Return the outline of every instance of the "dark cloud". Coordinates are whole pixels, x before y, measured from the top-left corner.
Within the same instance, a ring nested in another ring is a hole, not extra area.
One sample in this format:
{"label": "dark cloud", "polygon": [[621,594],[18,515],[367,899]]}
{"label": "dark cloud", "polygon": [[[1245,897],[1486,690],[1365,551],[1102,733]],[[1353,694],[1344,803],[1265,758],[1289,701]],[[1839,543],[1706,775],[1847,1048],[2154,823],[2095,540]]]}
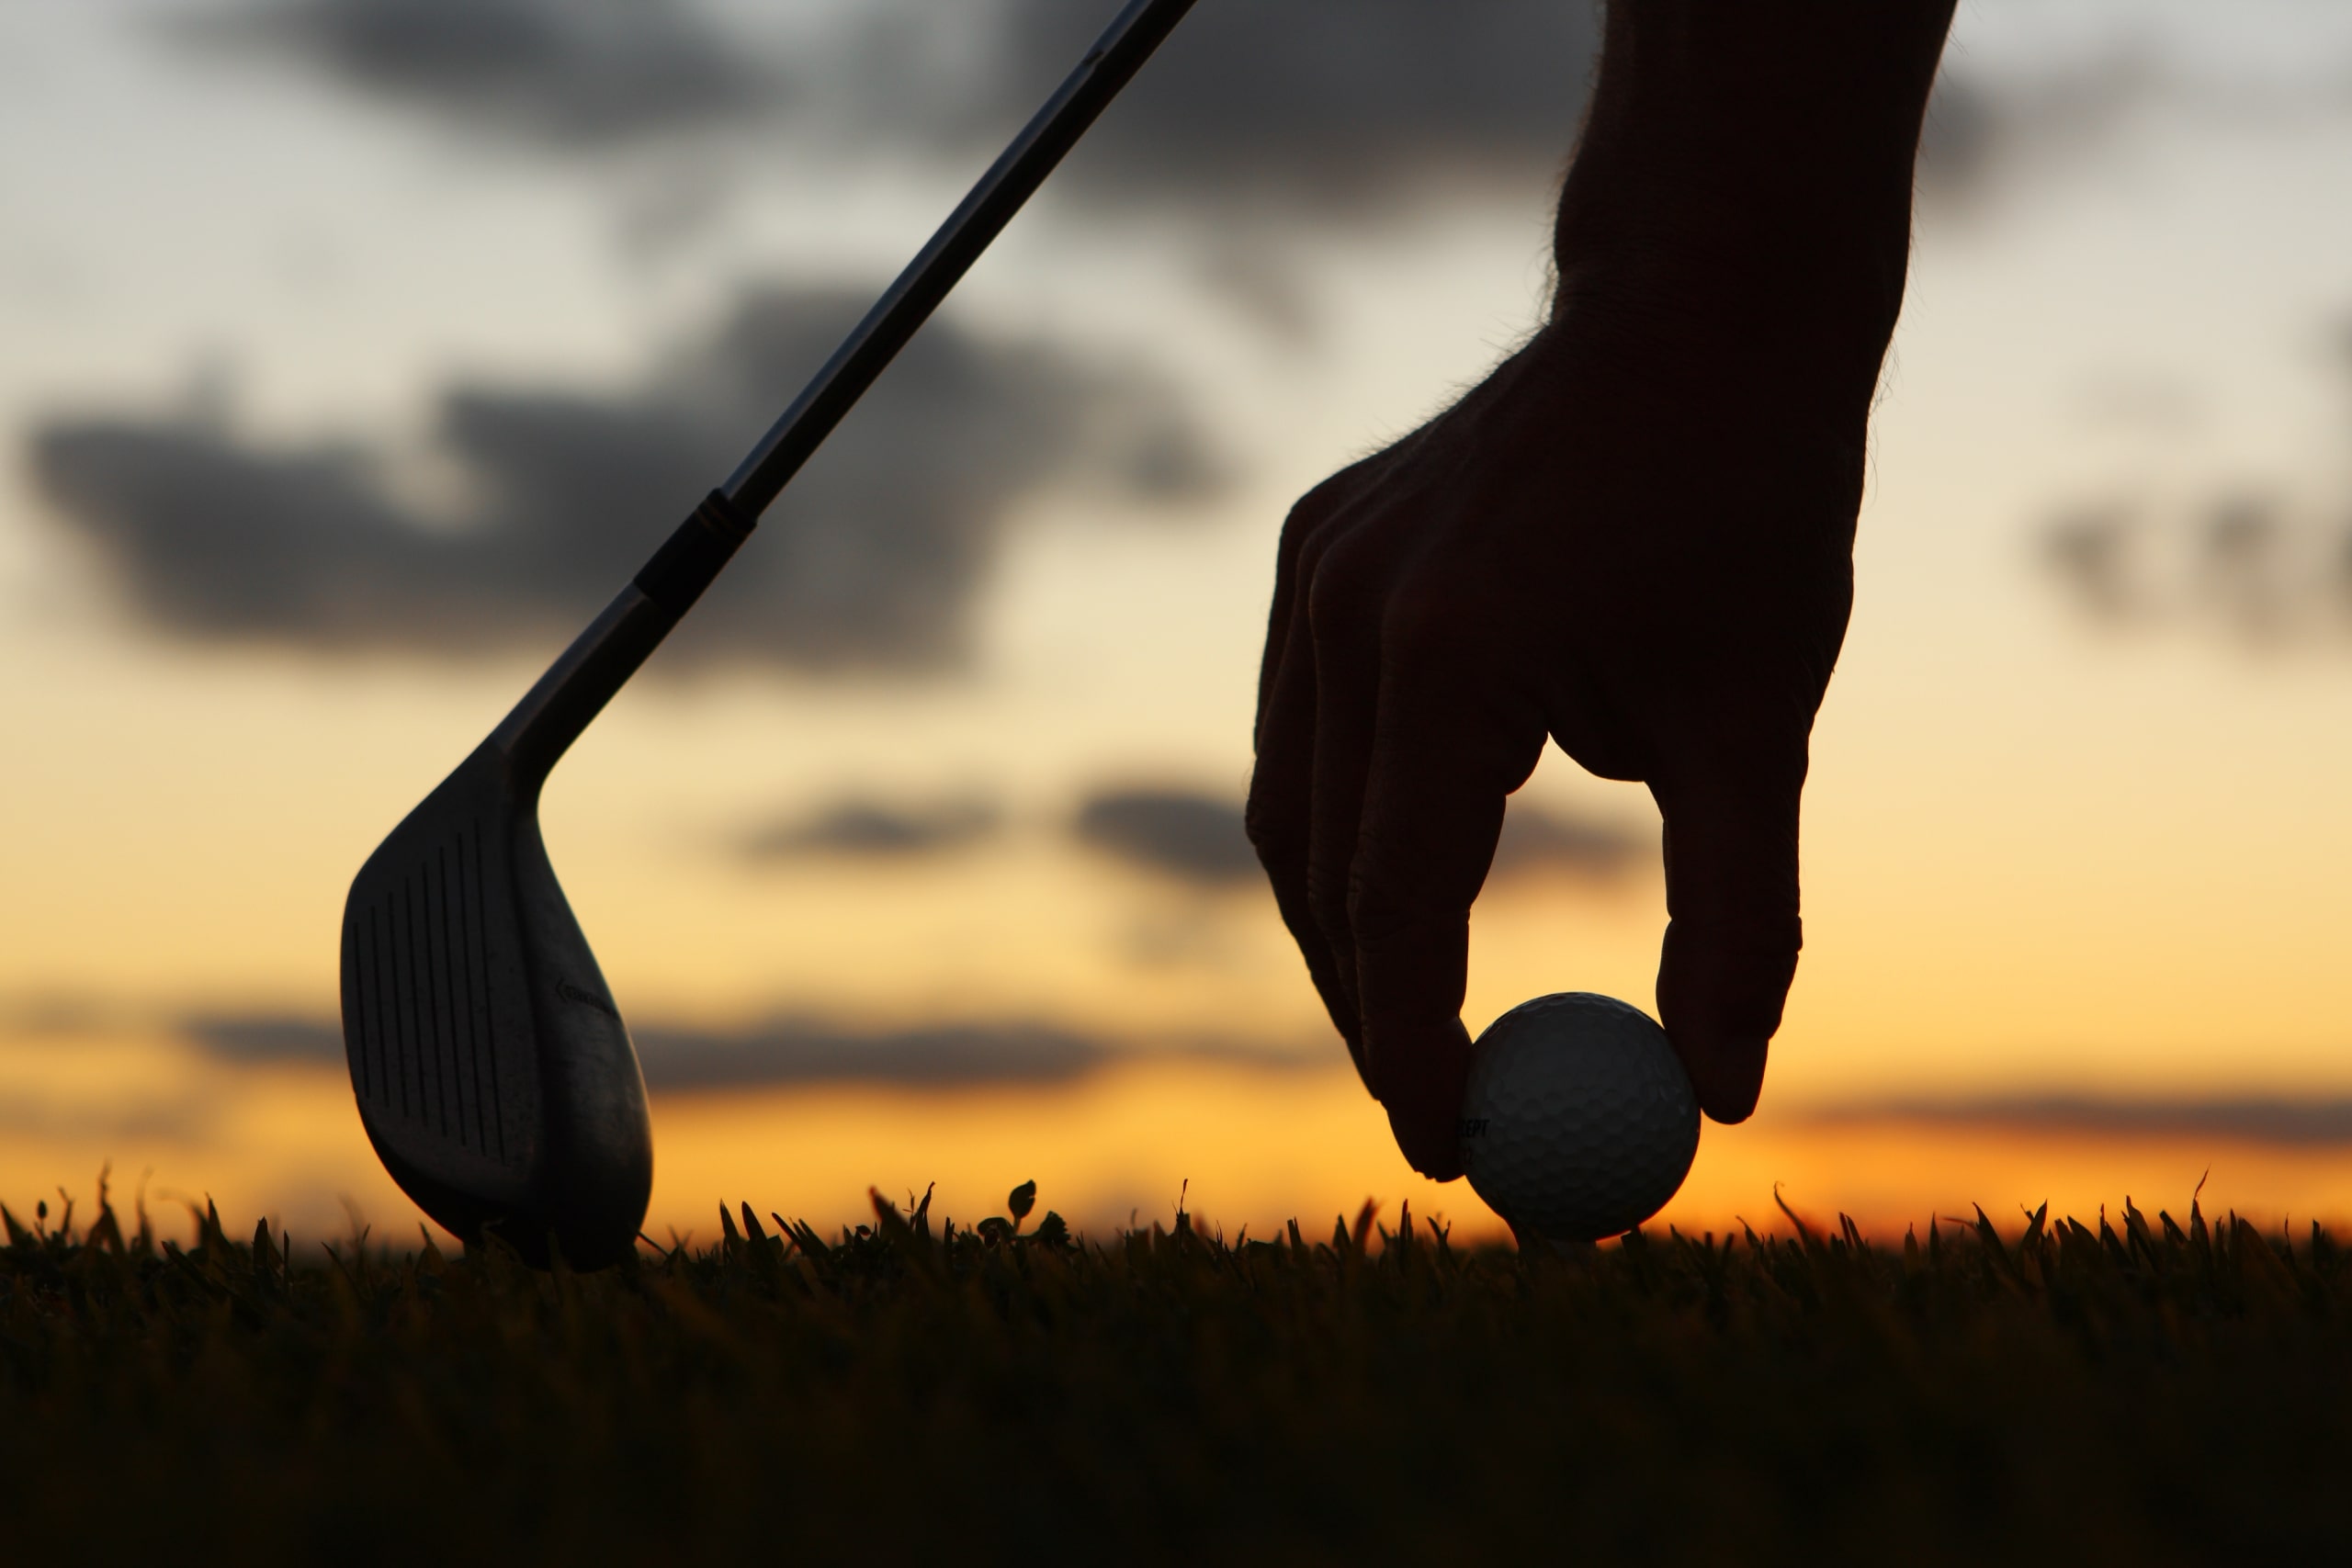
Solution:
{"label": "dark cloud", "polygon": [[1921,130],[1917,166],[1921,188],[1939,195],[1973,193],[1987,180],[1995,166],[2006,127],[1990,96],[1967,78],[1946,67],[1939,74],[1931,94]]}
{"label": "dark cloud", "polygon": [[[1117,9],[1117,0],[868,0],[846,6],[715,10],[683,0],[230,0],[174,26],[212,50],[290,63],[345,88],[474,133],[587,152],[737,124],[764,156],[914,152],[962,171],[1021,124]],[[1288,218],[1376,209],[1492,174],[1515,181],[1561,164],[1574,143],[1598,50],[1597,6],[1579,0],[1253,0],[1196,7],[1073,156],[1067,178],[1102,197],[1270,206]],[[2165,38],[2153,23],[2122,17],[2108,28],[1994,71],[1954,51],[1924,124],[1920,175],[1928,195],[1965,205],[2046,172],[2090,169],[2136,112],[2155,104],[2240,117],[2294,111],[2341,94],[2334,79],[2264,79],[2199,62],[2192,40]]]}
{"label": "dark cloud", "polygon": [[[2088,623],[2109,631],[2188,633],[2217,637],[2256,650],[2352,646],[2352,490],[2339,458],[2328,454],[2334,483],[2323,490],[2277,473],[2246,475],[2170,494],[2151,494],[2145,484],[2127,479],[2051,513],[2034,536],[2040,563],[2072,608]],[[2149,451],[2177,443],[2183,420],[2193,422],[2199,411],[2194,397],[2143,376],[2106,384],[2133,395],[2126,407]],[[2337,394],[2352,407],[2352,321],[2339,320],[2324,328],[2315,345],[2341,374]],[[2093,407],[2101,415],[2113,414],[2111,391]]]}
{"label": "dark cloud", "polygon": [[1613,822],[1571,815],[1538,806],[1525,799],[1513,799],[1509,807],[1489,876],[1490,880],[1532,875],[1549,875],[1592,881],[1615,880],[1639,868],[1655,851],[1655,839]]}
{"label": "dark cloud", "polygon": [[[1112,189],[1170,191],[1224,201],[1249,191],[1330,205],[1394,198],[1427,180],[1491,170],[1511,175],[1564,164],[1584,109],[1597,40],[1593,6],[1572,0],[1257,0],[1251,4],[1199,6],[1071,158],[1072,177]],[[989,9],[996,36],[960,114],[941,116],[939,129],[1017,122],[1116,7],[1048,0],[1003,0]]]}
{"label": "dark cloud", "polygon": [[1255,886],[1263,876],[1244,829],[1241,806],[1227,799],[1171,786],[1136,786],[1102,789],[1086,797],[1070,821],[1070,830],[1079,842],[1133,866],[1208,886]]}
{"label": "dark cloud", "polygon": [[2217,491],[2192,504],[2160,507],[2118,499],[2087,503],[2060,513],[2044,525],[2039,539],[2042,564],[2069,604],[2087,623],[2112,631],[2204,633],[2255,649],[2341,643],[2352,630],[2352,524],[2291,511],[2276,494],[2247,488]]}
{"label": "dark cloud", "polygon": [[[998,145],[1029,116],[1117,10],[1115,0],[962,0],[953,7],[910,0],[868,0],[823,27],[785,15],[758,36],[676,0],[258,0],[203,16],[180,30],[212,46],[292,62],[352,90],[484,133],[588,150],[770,109],[809,148],[921,152],[964,168],[975,149]],[[1100,191],[1152,198],[1176,195],[1226,204],[1247,193],[1332,207],[1377,200],[1488,168],[1520,174],[1563,161],[1582,112],[1596,41],[1593,7],[1577,0],[1251,0],[1197,7],[1072,158],[1070,177]]]}
{"label": "dark cloud", "polygon": [[0,1134],[17,1140],[50,1139],[107,1143],[162,1140],[187,1144],[209,1143],[219,1129],[218,1108],[209,1102],[182,1099],[147,1103],[113,1099],[103,1104],[54,1101],[21,1093],[0,1098]]}
{"label": "dark cloud", "polygon": [[[1281,1072],[1330,1066],[1329,1053],[1308,1054],[1243,1043],[1207,1041],[1122,1044],[1048,1025],[1018,1021],[951,1020],[898,1030],[859,1029],[808,1016],[786,1015],[736,1031],[695,1030],[655,1022],[632,1028],[648,1085],[656,1091],[692,1092],[763,1087],[855,1085],[921,1089],[1065,1084],[1122,1062],[1182,1060]],[[202,1016],[182,1021],[180,1034],[192,1047],[215,1060],[239,1066],[300,1061],[335,1066],[345,1060],[340,1030],[333,1021],[272,1015]]]}
{"label": "dark cloud", "polygon": [[2132,113],[2157,101],[2181,103],[2195,97],[2190,85],[2166,75],[2153,47],[2138,38],[2125,38],[2105,51],[2073,59],[2059,58],[2030,73],[1995,77],[1948,65],[1939,76],[1922,128],[1918,168],[1924,194],[1966,206],[2025,178],[2080,169],[2109,150]]}
{"label": "dark cloud", "polygon": [[260,0],[176,19],[178,34],[200,45],[299,62],[345,86],[421,109],[440,121],[482,126],[524,138],[563,145],[601,145],[737,118],[775,97],[782,85],[701,13],[677,0]]}
{"label": "dark cloud", "polygon": [[216,1059],[241,1065],[311,1064],[341,1064],[345,1059],[342,1032],[337,1024],[303,1015],[198,1015],[181,1021],[181,1035],[202,1053]]}
{"label": "dark cloud", "polygon": [[1105,1065],[1110,1050],[1091,1038],[1044,1026],[1012,1023],[951,1023],[898,1031],[861,1032],[804,1018],[784,1018],[740,1032],[719,1033],[649,1028],[639,1034],[639,1051],[650,1089],[689,1091],[781,1085],[874,1084],[916,1088],[958,1088],[986,1085],[1046,1085],[1071,1081]]}
{"label": "dark cloud", "polygon": [[2290,545],[2286,524],[2275,498],[2254,492],[2217,496],[2199,517],[2199,570],[2205,596],[2241,636],[2263,641],[2279,635],[2288,624],[2296,586],[2283,568]]}
{"label": "dark cloud", "polygon": [[2136,529],[2134,510],[2125,503],[2108,502],[2074,508],[2052,518],[2041,530],[2041,547],[2043,563],[2081,614],[2101,624],[2115,626],[2140,614],[2140,590],[2132,579],[2132,554]]}
{"label": "dark cloud", "polygon": [[[1179,787],[1142,785],[1103,789],[1084,799],[1070,823],[1077,840],[1127,864],[1204,886],[1256,886],[1264,874],[1247,839],[1242,807],[1235,801]],[[1571,816],[1517,798],[1510,803],[1489,875],[1490,882],[1538,874],[1610,881],[1635,869],[1654,846],[1651,840],[1620,825]]]}
{"label": "dark cloud", "polygon": [[1912,1099],[1856,1102],[1804,1112],[1804,1120],[1831,1123],[1895,1122],[1982,1130],[2070,1135],[2138,1136],[2201,1139],[2285,1147],[2352,1147],[2352,1100],[2231,1097],[2143,1100],[2086,1095],[2053,1095],[1952,1100]]}
{"label": "dark cloud", "polygon": [[11,1043],[28,1038],[67,1038],[86,1036],[126,1024],[125,1010],[95,998],[66,993],[36,993],[0,997],[0,1041]]}
{"label": "dark cloud", "polygon": [[[247,443],[209,417],[51,419],[32,436],[31,469],[45,498],[98,553],[118,586],[149,623],[185,638],[267,641],[311,649],[457,656],[503,649],[545,649],[571,636],[638,569],[673,524],[726,473],[865,308],[866,299],[842,291],[771,289],[750,294],[718,329],[667,360],[642,386],[612,393],[457,383],[439,394],[432,455],[458,474],[467,501],[435,511],[407,501],[387,480],[400,457],[359,445],[285,450]],[[1137,366],[1104,367],[1043,345],[992,343],[942,319],[928,325],[795,482],[732,570],[680,633],[668,666],[720,660],[776,664],[810,671],[940,670],[965,653],[973,603],[1021,503],[1048,487],[1087,486],[1157,501],[1197,496],[1216,483],[1211,459],[1170,386]]]}
{"label": "dark cloud", "polygon": [[1993,68],[1958,45],[1948,54],[1924,124],[1918,168],[1923,193],[1962,209],[2041,185],[2109,174],[2154,116],[2189,119],[2206,127],[2267,127],[2301,132],[2314,115],[2340,115],[2346,100],[2342,43],[2303,17],[2271,16],[2256,29],[2287,36],[2304,29],[2308,48],[2278,51],[2266,62],[2244,51],[2216,51],[2192,29],[2168,27],[2165,17],[2120,7],[2070,39],[2063,28]]}
{"label": "dark cloud", "polygon": [[972,796],[923,803],[906,803],[859,797],[839,800],[810,813],[791,816],[758,828],[741,837],[738,850],[744,860],[756,863],[814,858],[872,860],[909,860],[966,848],[992,836],[1001,825],[1001,814],[991,802]]}
{"label": "dark cloud", "polygon": [[1303,1052],[1243,1042],[1182,1041],[1123,1044],[1040,1023],[949,1021],[901,1030],[859,1030],[806,1017],[785,1017],[731,1033],[649,1028],[638,1033],[648,1085],[656,1090],[690,1091],[759,1086],[865,1085],[915,1089],[1061,1084],[1123,1063],[1155,1060],[1232,1066],[1272,1072],[1324,1069],[1333,1065],[1329,1052]]}

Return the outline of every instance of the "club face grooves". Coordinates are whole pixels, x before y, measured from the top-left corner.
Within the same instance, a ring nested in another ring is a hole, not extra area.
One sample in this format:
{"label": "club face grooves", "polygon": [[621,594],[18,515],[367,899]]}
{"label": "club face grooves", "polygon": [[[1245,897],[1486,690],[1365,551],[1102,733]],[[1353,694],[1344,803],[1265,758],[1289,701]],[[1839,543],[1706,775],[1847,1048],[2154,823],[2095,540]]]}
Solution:
{"label": "club face grooves", "polygon": [[490,961],[484,947],[480,832],[463,826],[397,871],[374,898],[353,900],[345,957],[352,991],[345,1028],[355,1091],[363,1106],[378,1114],[424,1122],[436,1136],[503,1164],[506,1162],[505,1114],[498,1095],[499,1054],[492,1046],[484,986]]}

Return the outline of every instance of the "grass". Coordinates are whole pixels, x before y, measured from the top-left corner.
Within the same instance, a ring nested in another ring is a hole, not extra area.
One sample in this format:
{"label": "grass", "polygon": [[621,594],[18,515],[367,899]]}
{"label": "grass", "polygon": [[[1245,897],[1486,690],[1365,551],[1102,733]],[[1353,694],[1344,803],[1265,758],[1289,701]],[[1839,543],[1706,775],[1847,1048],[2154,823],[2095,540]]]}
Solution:
{"label": "grass", "polygon": [[650,1254],[603,1275],[534,1274],[503,1252],[291,1251],[264,1226],[237,1240],[208,1212],[185,1247],[106,1206],[91,1221],[9,1214],[0,1265],[0,1527],[10,1561],[466,1561],[753,1556],[822,1561],[1456,1561],[1528,1551],[1547,1562],[2198,1562],[2341,1557],[2352,1536],[2352,1258],[2324,1232],[2265,1235],[2234,1219],[2029,1222],[2005,1236],[1983,1218],[1873,1246],[1850,1224],[1712,1239],[1642,1234],[1568,1261],[1462,1247],[1407,1215],[1390,1231],[1369,1210],[1321,1237],[1220,1238],[1193,1221],[1086,1242],[1016,1190],[1007,1213],[969,1228],[876,1201],[874,1223],[828,1237],[741,1205],[715,1247]]}

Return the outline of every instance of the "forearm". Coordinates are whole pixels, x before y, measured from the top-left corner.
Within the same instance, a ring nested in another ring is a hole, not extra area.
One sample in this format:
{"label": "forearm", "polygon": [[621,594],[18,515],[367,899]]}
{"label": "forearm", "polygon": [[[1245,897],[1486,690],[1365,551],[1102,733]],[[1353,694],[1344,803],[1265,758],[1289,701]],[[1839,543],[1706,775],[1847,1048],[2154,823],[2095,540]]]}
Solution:
{"label": "forearm", "polygon": [[1560,282],[1555,311],[1599,300],[1605,309],[1644,311],[1699,332],[1808,345],[1867,399],[1901,301],[1909,246],[1914,168],[1919,129],[1955,0],[1611,0],[1600,79],[1558,209],[1555,250]]}

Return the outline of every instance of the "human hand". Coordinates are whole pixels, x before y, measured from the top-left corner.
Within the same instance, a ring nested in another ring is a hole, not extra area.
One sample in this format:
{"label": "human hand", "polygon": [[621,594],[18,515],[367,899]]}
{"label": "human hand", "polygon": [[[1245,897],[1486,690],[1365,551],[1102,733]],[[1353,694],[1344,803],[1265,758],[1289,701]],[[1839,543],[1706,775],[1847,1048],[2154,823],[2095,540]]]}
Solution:
{"label": "human hand", "polygon": [[[1799,950],[1798,820],[1810,731],[1847,627],[1870,399],[1900,301],[1909,230],[1909,167],[1950,0],[1917,0],[1871,13],[1842,44],[1804,34],[1805,71],[1776,77],[1755,57],[1778,18],[1682,5],[1614,6],[1599,96],[1561,207],[1553,319],[1487,381],[1426,427],[1322,484],[1296,505],[1283,531],[1261,688],[1249,829],[1317,989],[1412,1165],[1442,1181],[1459,1174],[1455,1125],[1471,1045],[1462,1021],[1469,909],[1488,869],[1509,795],[1532,772],[1547,735],[1594,774],[1648,784],[1663,815],[1669,916],[1657,989],[1660,1016],[1710,1117],[1736,1122],[1753,1111]],[[1826,113],[1812,90],[1839,78],[1841,47],[1883,73]]]}

